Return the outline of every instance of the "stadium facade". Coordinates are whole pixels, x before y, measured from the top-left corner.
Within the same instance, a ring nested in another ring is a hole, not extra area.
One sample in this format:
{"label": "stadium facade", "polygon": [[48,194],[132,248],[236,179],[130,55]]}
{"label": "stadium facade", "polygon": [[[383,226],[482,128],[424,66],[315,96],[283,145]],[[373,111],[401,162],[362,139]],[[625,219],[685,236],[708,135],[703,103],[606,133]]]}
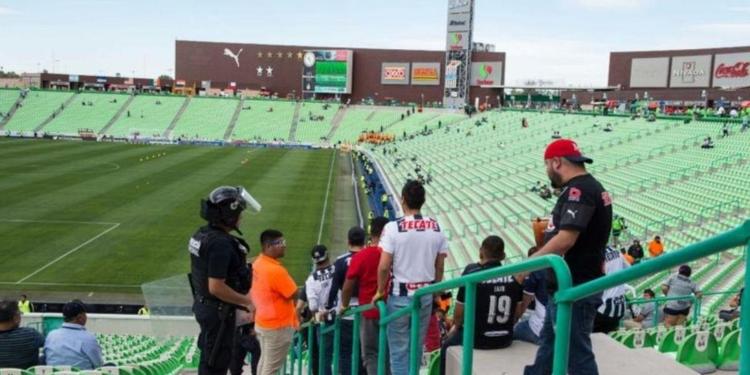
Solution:
{"label": "stadium facade", "polygon": [[[608,86],[620,88],[607,94],[607,99],[623,100],[644,99],[645,95],[655,100],[678,101],[686,105],[711,103],[715,101],[734,102],[750,99],[750,46],[719,48],[648,51],[610,52]],[[603,93],[575,92],[579,103],[587,103],[594,99],[603,99]],[[563,100],[571,100],[573,91],[567,91],[562,94]]]}
{"label": "stadium facade", "polygon": [[[344,101],[351,99],[352,103],[357,103],[364,99],[372,99],[378,102],[393,100],[417,103],[442,102],[444,93],[445,51],[323,47],[230,43],[177,40],[175,48],[175,84],[203,88],[219,88],[232,91],[265,89],[282,97],[299,97],[307,88],[303,78],[306,54],[311,51],[318,53],[351,53],[348,88],[337,94],[317,94],[318,99],[337,95]],[[483,88],[479,85],[503,85],[505,76],[505,52],[473,51],[470,75],[469,99],[471,103],[488,101],[494,107],[502,97],[502,90],[495,88]]]}

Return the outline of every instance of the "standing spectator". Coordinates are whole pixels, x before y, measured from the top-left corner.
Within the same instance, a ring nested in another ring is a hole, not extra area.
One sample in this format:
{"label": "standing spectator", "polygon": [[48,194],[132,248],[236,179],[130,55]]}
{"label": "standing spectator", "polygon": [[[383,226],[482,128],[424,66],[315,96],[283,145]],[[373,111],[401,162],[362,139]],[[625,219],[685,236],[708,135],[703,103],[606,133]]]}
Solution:
{"label": "standing spectator", "polygon": [[94,335],[85,329],[87,318],[86,309],[83,303],[77,299],[64,305],[62,311],[64,322],[61,327],[49,333],[45,342],[44,351],[47,365],[56,366],[71,366],[83,370],[92,370],[103,366],[101,349]]}
{"label": "standing spectator", "polygon": [[148,316],[150,315],[150,311],[147,305],[144,305],[138,310],[137,315],[142,316]]}
{"label": "standing spectator", "polygon": [[623,231],[627,229],[624,218],[616,214],[612,223],[612,243],[615,248],[619,247],[619,238]]}
{"label": "standing spectator", "polygon": [[641,261],[644,256],[644,254],[643,249],[639,241],[640,240],[634,239],[633,242],[627,251],[628,255],[630,255],[633,259],[633,263],[631,264],[637,264]]}
{"label": "standing spectator", "polygon": [[[654,315],[658,315],[658,310],[656,301],[642,304],[638,313],[633,313],[633,318],[623,321],[624,328],[632,329],[646,329],[654,326]],[[649,300],[655,298],[655,294],[654,291],[650,289],[646,289],[643,293],[643,298]]]}
{"label": "standing spectator", "polygon": [[[320,244],[313,247],[311,254],[312,259],[315,264],[315,269],[308,277],[305,283],[305,290],[309,309],[312,315],[316,316],[321,312],[325,310],[325,304],[327,303],[331,289],[335,268],[330,261],[327,248]],[[333,335],[330,333],[325,335],[325,347],[321,348],[319,339],[313,340],[312,356],[313,368],[313,373],[317,375],[319,371],[319,351],[324,350],[325,368],[324,374],[331,374],[331,350],[333,343]],[[314,326],[315,337],[319,337],[321,333],[318,325]]]}
{"label": "standing spectator", "polygon": [[261,346],[261,356],[258,370],[260,375],[272,375],[277,373],[284,363],[289,348],[291,344],[293,334],[298,325],[295,302],[298,296],[297,285],[279,260],[285,255],[286,242],[281,232],[270,228],[261,233],[260,238],[262,249],[261,253],[253,263],[253,272],[251,293],[252,299],[256,307],[256,332]]}
{"label": "standing spectator", "polygon": [[[353,255],[346,276],[346,280],[342,289],[342,310],[348,308],[356,285],[358,286],[358,303],[363,304],[370,304],[377,290],[377,267],[382,251],[379,245],[380,239],[383,229],[389,220],[383,217],[376,217],[371,221],[370,244],[359,252]],[[377,309],[372,309],[363,313],[359,332],[362,351],[363,364],[368,375],[377,375],[377,363],[379,328],[379,313]]]}
{"label": "standing spectator", "polygon": [[[614,331],[618,328],[626,310],[625,295],[626,289],[624,283],[605,290],[602,297],[603,304],[598,308],[594,323],[594,327],[593,332],[608,333]],[[618,250],[608,247],[605,252],[605,274],[608,275],[629,268],[630,265]],[[625,253],[624,247],[621,253]]]}
{"label": "standing spectator", "polygon": [[746,114],[743,116],[741,130],[739,131],[743,132],[749,128],[750,128],[750,114]]}
{"label": "standing spectator", "polygon": [[[702,298],[702,294],[697,285],[690,278],[692,271],[689,265],[683,265],[678,268],[678,273],[672,275],[662,284],[662,291],[666,297],[686,297],[694,295],[698,298]],[[683,324],[689,314],[692,303],[689,299],[681,299],[668,301],[665,306],[664,311],[665,316],[664,323],[667,328],[674,326]],[[694,313],[700,313],[699,311]]]}
{"label": "standing spectator", "polygon": [[[563,256],[571,272],[573,285],[578,285],[603,276],[604,255],[611,230],[612,216],[612,204],[611,197],[598,181],[586,171],[585,164],[594,161],[583,155],[575,142],[569,139],[560,139],[549,144],[545,151],[544,156],[547,173],[553,187],[563,189],[552,212],[552,219],[545,234],[545,243],[532,257],[555,254]],[[602,293],[597,293],[577,301],[572,305],[570,335],[569,371],[573,373],[599,374],[591,344],[590,336],[597,307],[601,304]],[[534,364],[525,368],[524,374],[551,374],[555,334],[552,319],[556,314],[556,304],[551,299],[548,305],[544,324],[541,334],[541,342]],[[557,280],[552,276],[548,281],[551,290],[557,290]]]}
{"label": "standing spectator", "polygon": [[726,122],[723,124],[722,131],[722,137],[727,137],[729,136],[730,128],[728,122]]}
{"label": "standing spectator", "polygon": [[648,250],[651,257],[656,257],[662,255],[664,251],[664,247],[661,241],[661,237],[657,235],[658,236],[655,236],[653,240],[649,242],[648,246]]}
{"label": "standing spectator", "polygon": [[33,312],[34,310],[33,304],[27,299],[27,295],[23,294],[18,302],[18,308],[22,315],[23,314],[27,314]]}
{"label": "standing spectator", "polygon": [[25,369],[39,364],[39,349],[44,346],[44,339],[42,335],[32,328],[26,327],[20,327],[21,319],[21,314],[15,301],[9,300],[0,301],[0,368],[8,368]]}
{"label": "standing spectator", "polygon": [[[540,335],[545,320],[546,312],[546,306],[548,303],[548,293],[546,284],[547,270],[538,270],[531,273],[524,279],[523,286],[524,295],[517,312],[517,317],[519,320],[528,307],[533,303],[533,313],[530,314],[528,320],[520,321],[514,328],[514,339],[531,343],[536,345],[540,345]],[[530,257],[539,249],[535,246],[528,250],[527,256]]]}
{"label": "standing spectator", "polygon": [[[476,305],[475,316],[465,318],[474,320],[475,325],[474,334],[474,346],[478,349],[499,349],[508,347],[512,344],[514,333],[514,326],[517,316],[517,308],[522,299],[522,284],[513,276],[504,276],[484,281],[476,285]],[[492,235],[484,239],[480,247],[479,262],[466,266],[461,276],[502,266],[502,262],[505,258],[504,243],[500,237]],[[458,292],[454,316],[454,323],[453,327],[445,339],[441,349],[441,374],[445,374],[445,360],[447,348],[451,346],[462,345],[464,316],[465,288],[461,287]]]}
{"label": "standing spectator", "polygon": [[[349,252],[338,257],[334,264],[334,271],[333,280],[326,307],[330,311],[334,312],[343,310],[341,291],[343,287],[351,260],[354,254],[358,254],[365,245],[366,235],[364,230],[357,226],[349,228],[348,235],[348,240]],[[353,325],[353,316],[349,316],[341,319],[341,342],[339,362],[340,371],[344,374],[351,374],[351,368],[352,345]],[[352,297],[347,306],[358,306],[358,292],[356,285],[353,292],[357,297]]]}
{"label": "standing spectator", "polygon": [[[380,258],[378,269],[378,290],[373,300],[381,299],[386,294],[386,287],[390,279],[390,291],[387,302],[389,314],[411,305],[415,292],[420,288],[443,280],[444,260],[448,252],[447,240],[436,220],[422,215],[420,211],[425,201],[425,189],[419,182],[410,180],[404,186],[400,195],[405,216],[385,226],[380,245],[383,251]],[[410,317],[406,315],[391,322],[387,328],[388,343],[390,352],[391,372],[396,375],[403,375],[409,373]],[[425,295],[420,298],[418,358],[422,356],[421,345],[425,337],[432,308],[433,296]]]}

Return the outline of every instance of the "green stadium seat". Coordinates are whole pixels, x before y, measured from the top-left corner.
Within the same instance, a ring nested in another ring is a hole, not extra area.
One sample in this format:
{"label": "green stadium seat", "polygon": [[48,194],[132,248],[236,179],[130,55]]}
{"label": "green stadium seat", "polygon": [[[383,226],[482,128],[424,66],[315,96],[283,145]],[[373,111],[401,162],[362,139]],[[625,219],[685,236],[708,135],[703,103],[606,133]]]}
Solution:
{"label": "green stadium seat", "polygon": [[719,369],[725,371],[735,371],[739,369],[740,353],[741,353],[740,342],[740,330],[736,330],[728,333],[720,342],[719,353],[716,363]]}
{"label": "green stadium seat", "polygon": [[655,346],[655,336],[651,333],[644,330],[636,330],[627,334],[624,339],[618,341],[622,342],[626,346],[632,349],[638,348],[651,347]]}
{"label": "green stadium seat", "polygon": [[436,351],[430,357],[428,365],[428,369],[427,374],[430,375],[441,375],[440,372],[440,351]]}
{"label": "green stadium seat", "polygon": [[676,356],[677,361],[689,367],[698,373],[705,374],[711,373],[716,371],[716,364],[719,352],[717,342],[713,335],[708,331],[699,331],[688,335],[678,348]]}
{"label": "green stadium seat", "polygon": [[49,375],[55,372],[54,366],[50,366],[40,365],[38,366],[34,366],[27,369],[30,372],[36,375]]}
{"label": "green stadium seat", "polygon": [[688,335],[687,328],[679,326],[668,329],[666,332],[658,343],[658,351],[662,353],[672,353],[677,352],[680,346]]}
{"label": "green stadium seat", "polygon": [[13,368],[0,368],[0,375],[32,375],[32,373],[26,370],[17,369]]}

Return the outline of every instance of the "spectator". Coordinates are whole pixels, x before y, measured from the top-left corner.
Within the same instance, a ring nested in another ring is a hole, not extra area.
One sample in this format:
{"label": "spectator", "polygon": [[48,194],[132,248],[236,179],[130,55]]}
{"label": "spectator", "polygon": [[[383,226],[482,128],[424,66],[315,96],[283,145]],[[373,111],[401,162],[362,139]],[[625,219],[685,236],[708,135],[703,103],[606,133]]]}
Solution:
{"label": "spectator", "polygon": [[540,192],[543,187],[543,183],[542,185],[541,181],[537,181],[535,185],[531,187],[530,191],[533,192]]}
{"label": "spectator", "polygon": [[730,128],[728,122],[726,122],[723,124],[722,131],[722,136],[725,137],[729,136]]}
{"label": "spectator", "polygon": [[439,315],[440,309],[439,304],[435,301],[432,305],[432,312],[430,316],[428,327],[423,346],[426,353],[430,353],[435,351],[441,349],[441,340],[442,338],[440,326],[441,325]]}
{"label": "spectator", "polygon": [[444,313],[446,313],[450,310],[452,297],[452,292],[448,291],[446,291],[442,293],[441,294],[438,302],[440,310]]}
{"label": "spectator", "polygon": [[[644,303],[640,305],[641,307],[638,313],[634,313],[632,319],[623,321],[624,328],[633,329],[646,329],[654,326],[654,315],[658,315],[657,302],[650,302],[648,303]],[[643,293],[643,298],[649,300],[655,297],[654,291],[650,289],[646,289]],[[658,322],[658,316],[656,321]]]}
{"label": "spectator", "polygon": [[22,315],[23,314],[27,314],[33,312],[34,310],[33,304],[27,299],[27,295],[23,294],[18,302],[18,308]]}
{"label": "spectator", "polygon": [[554,131],[551,137],[553,139],[561,139],[561,136],[559,131]]}
{"label": "spectator", "polygon": [[643,249],[638,239],[634,239],[633,242],[627,251],[628,255],[630,255],[633,259],[633,263],[631,264],[637,264],[641,261],[644,256],[644,254]]}
{"label": "spectator", "polygon": [[[546,314],[546,306],[548,302],[548,295],[546,283],[547,270],[539,270],[531,273],[524,279],[523,286],[524,295],[518,309],[517,316],[519,320],[528,307],[533,306],[533,311],[529,316],[528,320],[520,321],[514,328],[514,339],[528,342],[536,345],[540,345],[540,335],[544,322]],[[527,256],[530,257],[539,249],[535,246],[528,250]]]}
{"label": "spectator", "polygon": [[147,305],[143,305],[138,311],[137,314],[140,316],[148,316],[150,315],[150,311]]}
{"label": "spectator", "polygon": [[[625,314],[626,305],[625,302],[625,295],[626,289],[624,284],[620,284],[604,291],[602,297],[602,303],[597,310],[597,314],[594,321],[594,327],[593,332],[605,333],[609,333],[616,330]],[[607,275],[629,268],[630,264],[626,260],[615,248],[607,247],[605,254],[605,275]],[[622,249],[622,253],[625,254],[625,249]]]}
{"label": "spectator", "polygon": [[[683,265],[679,267],[678,273],[672,275],[666,280],[662,286],[662,292],[668,297],[688,297],[694,295],[698,298],[702,297],[699,287],[690,278],[692,271],[689,265]],[[689,299],[682,299],[678,300],[672,300],[667,302],[664,309],[665,318],[664,323],[667,328],[678,325],[682,325],[685,321],[688,314],[689,314],[692,303]]]}
{"label": "spectator", "polygon": [[285,362],[287,352],[291,344],[293,334],[298,325],[295,302],[298,296],[298,291],[294,281],[286,269],[279,260],[285,255],[286,242],[281,231],[270,229],[261,233],[260,240],[262,248],[261,253],[253,263],[253,272],[251,293],[252,299],[256,307],[256,333],[260,342],[261,354],[258,370],[260,375],[271,375],[276,374]]}
{"label": "spectator", "polygon": [[[370,245],[353,255],[346,274],[346,278],[342,290],[342,309],[348,309],[356,282],[358,294],[358,303],[363,304],[370,304],[377,290],[377,267],[382,251],[379,245],[381,235],[385,225],[390,221],[382,216],[371,219],[370,230]],[[379,334],[379,313],[376,308],[363,313],[363,319],[360,325],[360,340],[362,351],[363,364],[368,375],[377,375],[378,340]]]}
{"label": "spectator", "polygon": [[254,311],[236,310],[236,325],[235,329],[233,350],[229,370],[231,375],[241,375],[243,372],[243,368],[246,364],[245,359],[248,353],[252,354],[250,366],[253,375],[258,375],[258,366],[261,354],[259,342],[255,330],[255,326]]}
{"label": "spectator", "polygon": [[632,265],[634,262],[635,261],[633,257],[626,252],[628,251],[624,248],[622,248],[620,249],[621,257],[630,265]]}
{"label": "spectator", "polygon": [[651,257],[656,257],[662,255],[664,251],[664,247],[661,241],[661,239],[659,235],[655,236],[653,240],[649,242],[648,246],[648,250]]}
{"label": "spectator", "polygon": [[[425,188],[417,181],[408,181],[402,189],[401,198],[405,216],[385,226],[380,245],[383,251],[380,258],[378,269],[378,290],[373,300],[378,300],[384,297],[389,278],[391,287],[387,302],[389,314],[411,305],[414,294],[419,288],[443,280],[444,260],[448,252],[447,240],[436,220],[422,215],[420,211],[425,201]],[[391,372],[396,375],[403,375],[409,373],[409,345],[410,317],[406,315],[391,322],[387,328],[388,343],[390,352]],[[423,295],[420,300],[419,325],[419,341],[424,341],[432,308],[432,295]],[[417,355],[421,358],[421,344]]]}
{"label": "spectator", "polygon": [[[313,316],[317,316],[325,310],[325,305],[328,300],[334,273],[334,266],[330,261],[327,248],[320,244],[313,247],[311,254],[312,259],[315,264],[315,268],[308,277],[305,283],[305,292],[308,304],[308,308]],[[324,358],[326,361],[324,374],[331,374],[331,359],[333,340],[333,335],[330,333],[325,335],[324,348],[320,348],[319,344],[320,339],[313,340],[312,356],[313,368],[313,373],[317,375],[319,371],[319,350],[324,350]],[[315,334],[315,338],[321,335],[318,325],[314,326]],[[324,319],[320,318],[318,320],[322,321]]]}
{"label": "spectator", "polygon": [[750,114],[745,114],[743,117],[742,121],[741,132],[743,132],[749,128],[750,128]]}
{"label": "spectator", "polygon": [[612,242],[614,247],[619,247],[619,238],[623,231],[627,229],[624,218],[616,214],[612,223]]}
{"label": "spectator", "polygon": [[64,322],[61,327],[49,333],[45,341],[44,350],[47,365],[56,366],[72,366],[82,370],[92,370],[103,366],[101,349],[94,335],[86,331],[85,327],[87,320],[86,308],[82,302],[77,299],[64,305],[62,311]]}
{"label": "spectator", "polygon": [[[478,349],[499,349],[508,347],[512,344],[514,327],[517,317],[517,308],[523,297],[521,281],[510,275],[484,281],[476,285],[476,306],[475,315],[465,319],[473,319],[475,324],[474,335],[474,346]],[[504,242],[499,236],[491,235],[484,239],[479,250],[479,262],[467,265],[461,276],[502,266],[502,262],[505,258]],[[458,292],[454,314],[454,322],[453,327],[445,339],[441,349],[441,374],[445,374],[445,360],[447,348],[451,346],[462,345],[464,316],[465,288],[461,287]]]}
{"label": "spectator", "polygon": [[543,185],[539,191],[539,196],[544,199],[547,200],[551,199],[552,195],[552,193],[550,189],[547,185]]}
{"label": "spectator", "polygon": [[705,138],[701,146],[701,148],[705,149],[709,149],[714,148],[714,143],[711,138],[712,137],[709,137]]}
{"label": "spectator", "polygon": [[42,335],[32,328],[26,327],[20,327],[21,319],[21,313],[16,302],[9,300],[0,301],[0,368],[8,368],[25,369],[39,364],[39,349],[44,346],[44,339]]}
{"label": "spectator", "polygon": [[[596,179],[587,172],[585,165],[594,161],[583,155],[574,141],[567,139],[553,141],[545,150],[544,159],[548,176],[554,188],[563,188],[562,192],[552,212],[552,219],[545,234],[545,243],[532,257],[554,254],[563,256],[570,270],[573,285],[578,285],[603,276],[604,255],[611,229],[612,217],[612,201],[609,194]],[[596,374],[598,370],[592,349],[590,336],[597,307],[602,303],[602,293],[596,293],[573,303],[571,313],[569,366],[568,370],[573,373]],[[556,304],[551,300],[547,307],[546,317],[541,335],[541,342],[534,364],[525,368],[524,374],[551,374],[555,333],[553,327],[552,319],[556,314]],[[557,290],[557,280],[551,276],[548,283],[550,290]]]}
{"label": "spectator", "polygon": [[721,310],[719,313],[719,316],[723,321],[728,322],[739,318],[740,314],[741,300],[744,289],[743,287],[739,293],[731,298],[728,304],[728,309]]}
{"label": "spectator", "polygon": [[[331,287],[326,306],[326,310],[335,312],[341,308],[343,310],[341,291],[345,282],[348,269],[353,255],[358,253],[365,246],[366,235],[364,230],[357,226],[349,228],[348,235],[348,240],[349,252],[338,257],[334,264],[334,272]],[[352,337],[353,333],[353,316],[348,316],[341,319],[341,341],[339,363],[340,371],[344,374],[351,374]],[[347,306],[358,306],[358,289],[355,285],[353,292],[357,296],[351,298]]]}

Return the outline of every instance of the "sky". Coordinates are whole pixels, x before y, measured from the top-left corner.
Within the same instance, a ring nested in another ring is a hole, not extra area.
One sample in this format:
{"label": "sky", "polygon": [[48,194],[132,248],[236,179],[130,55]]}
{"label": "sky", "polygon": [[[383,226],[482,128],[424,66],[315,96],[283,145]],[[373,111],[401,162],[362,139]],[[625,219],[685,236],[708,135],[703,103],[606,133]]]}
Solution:
{"label": "sky", "polygon": [[[175,39],[245,43],[442,50],[445,45],[447,0],[274,0],[268,1],[202,0],[0,0],[0,66],[4,71],[37,72],[43,69],[60,73],[134,76],[154,78],[161,74],[173,75]],[[598,86],[607,85],[609,52],[616,51],[699,48],[750,45],[750,0],[713,0],[709,2],[692,0],[476,0],[474,41],[495,44],[496,50],[507,52],[506,84],[520,84],[527,80],[545,80],[564,85]]]}

